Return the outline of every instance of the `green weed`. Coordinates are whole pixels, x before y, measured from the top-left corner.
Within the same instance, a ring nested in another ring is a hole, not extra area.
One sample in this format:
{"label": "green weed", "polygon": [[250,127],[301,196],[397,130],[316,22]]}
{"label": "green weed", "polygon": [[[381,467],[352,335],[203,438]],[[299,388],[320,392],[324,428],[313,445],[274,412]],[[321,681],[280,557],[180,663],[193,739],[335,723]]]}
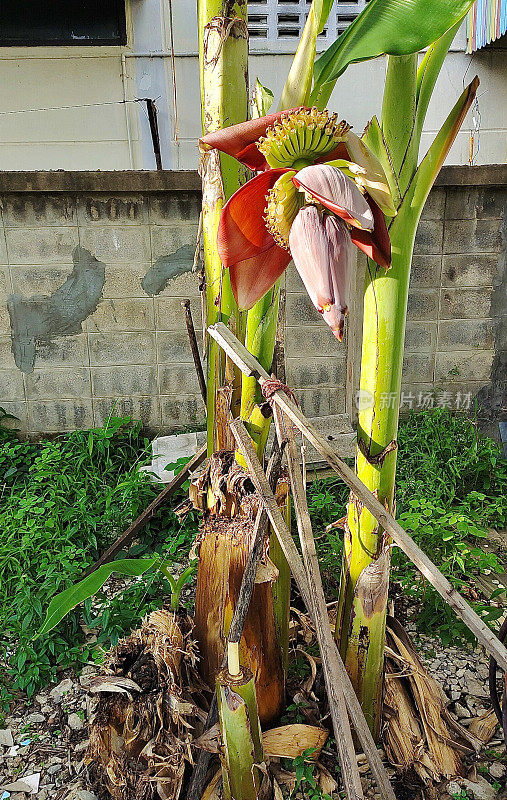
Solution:
{"label": "green weed", "polygon": [[[504,572],[503,566],[496,554],[484,552],[479,545],[486,536],[488,527],[504,528],[507,520],[507,464],[495,442],[478,434],[474,421],[461,415],[453,415],[448,409],[437,409],[429,412],[415,413],[401,422],[398,439],[397,519],[458,590],[468,593],[471,575],[487,571]],[[470,639],[472,635],[430,585],[425,585],[417,571],[398,548],[393,548],[392,579],[402,584],[404,592],[419,604],[417,623],[421,630],[437,632],[444,643],[458,639]],[[324,567],[337,572],[342,546],[342,531],[338,529],[322,537],[322,529],[331,521],[344,516],[348,492],[342,481],[334,479],[311,483],[309,487],[309,504],[319,548],[319,557]],[[503,612],[489,603],[474,602],[474,606],[486,622],[495,621]]]}
{"label": "green weed", "polygon": [[[50,634],[34,639],[34,635],[41,626],[51,597],[80,580],[83,572],[149,503],[159,491],[138,467],[150,462],[149,441],[143,437],[140,424],[129,419],[111,417],[104,428],[88,431],[78,431],[42,443],[20,442],[13,431],[0,427],[0,597],[2,640],[0,644],[2,693],[0,697],[4,702],[20,691],[32,695],[38,687],[55,678],[58,671],[90,659],[98,645],[108,646],[137,624],[144,614],[159,606],[173,592],[170,582],[160,573],[131,582],[124,591],[122,583],[111,600],[104,594],[72,612]],[[167,505],[148,525],[141,540],[132,549],[136,553],[163,553],[166,564],[184,561],[195,532],[193,514],[183,526]],[[89,628],[98,628],[98,643],[86,644],[82,623]]]}

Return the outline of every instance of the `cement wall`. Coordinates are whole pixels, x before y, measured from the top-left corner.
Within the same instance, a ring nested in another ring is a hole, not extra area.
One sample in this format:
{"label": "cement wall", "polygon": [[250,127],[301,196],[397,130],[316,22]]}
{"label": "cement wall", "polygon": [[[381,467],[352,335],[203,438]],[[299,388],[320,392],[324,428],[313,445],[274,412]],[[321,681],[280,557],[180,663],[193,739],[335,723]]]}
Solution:
{"label": "cement wall", "polygon": [[[0,173],[0,406],[20,418],[23,431],[31,436],[102,425],[111,412],[139,417],[153,431],[171,431],[203,423],[203,411],[186,334],[180,299],[190,296],[196,325],[201,330],[198,277],[191,273],[200,200],[196,173],[23,173]],[[405,408],[426,404],[433,398],[454,408],[457,397],[480,395],[492,418],[498,418],[506,375],[501,366],[505,343],[499,318],[506,312],[501,279],[501,231],[505,200],[505,169],[479,168],[446,168],[426,207],[417,238],[408,316],[404,380]],[[360,313],[352,314],[344,343],[339,347],[311,304],[295,271],[287,273],[287,379],[308,416],[334,417],[352,413],[361,323]]]}

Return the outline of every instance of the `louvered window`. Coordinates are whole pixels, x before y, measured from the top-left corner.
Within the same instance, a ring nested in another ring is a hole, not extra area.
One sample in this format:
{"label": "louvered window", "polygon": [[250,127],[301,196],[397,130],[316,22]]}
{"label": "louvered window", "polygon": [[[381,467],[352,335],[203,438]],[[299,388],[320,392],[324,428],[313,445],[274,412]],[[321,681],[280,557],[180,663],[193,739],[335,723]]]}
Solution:
{"label": "louvered window", "polygon": [[[268,42],[276,42],[287,45],[294,45],[301,35],[312,0],[256,0],[252,2],[248,1],[248,6],[250,41],[253,46],[257,45],[261,47]],[[365,7],[369,0],[335,0],[325,29],[319,37],[325,45],[333,42],[348,26]]]}

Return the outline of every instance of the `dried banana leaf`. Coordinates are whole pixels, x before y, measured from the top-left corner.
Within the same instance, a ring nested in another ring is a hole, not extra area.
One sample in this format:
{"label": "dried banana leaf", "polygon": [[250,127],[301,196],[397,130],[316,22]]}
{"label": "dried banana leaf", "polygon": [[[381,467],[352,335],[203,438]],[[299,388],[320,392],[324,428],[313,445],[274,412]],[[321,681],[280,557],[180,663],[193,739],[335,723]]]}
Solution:
{"label": "dried banana leaf", "polygon": [[196,673],[194,646],[190,637],[191,621],[165,611],[154,611],[143,623],[141,628],[119,642],[107,656],[99,676],[90,680],[89,685],[93,705],[89,746],[87,754],[88,773],[92,787],[102,800],[179,800],[183,783],[186,763],[192,759],[190,744],[204,714],[198,705],[202,700],[202,684]]}
{"label": "dried banana leaf", "polygon": [[306,750],[310,748],[315,749],[311,759],[317,760],[329,734],[327,730],[314,726],[302,724],[292,724],[271,729],[263,733],[263,748],[266,756],[275,757],[284,757],[293,759],[299,756]]}
{"label": "dried banana leaf", "polygon": [[423,781],[453,778],[465,774],[461,755],[478,750],[478,739],[457,722],[447,710],[445,696],[441,688],[421,662],[405,630],[395,619],[389,617],[387,633],[388,649],[386,655],[386,675],[385,698],[387,719],[384,732],[386,749],[393,764],[403,771],[414,770]]}
{"label": "dried banana leaf", "polygon": [[499,722],[494,711],[491,710],[478,717],[473,718],[469,726],[469,732],[477,737],[481,743],[486,744],[492,739]]}

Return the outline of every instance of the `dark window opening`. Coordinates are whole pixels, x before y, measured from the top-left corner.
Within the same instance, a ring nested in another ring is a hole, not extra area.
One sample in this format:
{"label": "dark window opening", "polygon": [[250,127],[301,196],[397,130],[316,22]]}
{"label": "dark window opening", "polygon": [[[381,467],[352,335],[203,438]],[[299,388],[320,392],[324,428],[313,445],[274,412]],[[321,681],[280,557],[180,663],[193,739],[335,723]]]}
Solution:
{"label": "dark window opening", "polygon": [[0,46],[75,45],[120,45],[126,43],[125,0],[32,0],[29,4],[18,0],[0,0]]}

